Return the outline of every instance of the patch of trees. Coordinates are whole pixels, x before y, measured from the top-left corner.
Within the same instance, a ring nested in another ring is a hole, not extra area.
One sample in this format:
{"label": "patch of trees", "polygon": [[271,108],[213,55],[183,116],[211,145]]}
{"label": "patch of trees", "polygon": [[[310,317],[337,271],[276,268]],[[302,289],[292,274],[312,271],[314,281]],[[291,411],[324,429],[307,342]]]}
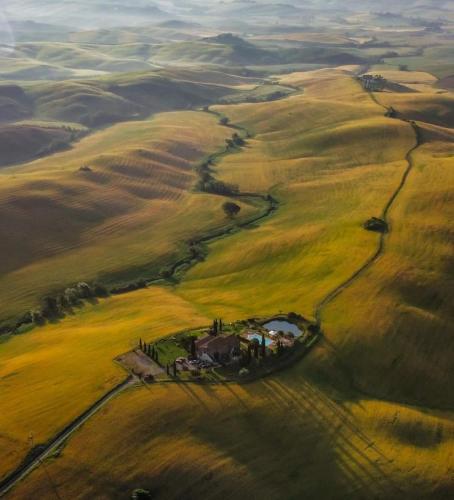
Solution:
{"label": "patch of trees", "polygon": [[147,284],[146,280],[142,278],[135,282],[133,282],[120,286],[115,287],[111,289],[110,293],[114,295],[129,293],[137,290],[146,288]]}
{"label": "patch of trees", "polygon": [[203,181],[198,183],[197,185],[200,190],[208,193],[221,195],[226,196],[233,196],[239,194],[239,186],[214,179],[215,178],[211,178],[207,181]]}
{"label": "patch of trees", "polygon": [[363,226],[365,230],[372,231],[382,233],[386,233],[388,230],[388,225],[386,221],[382,219],[374,217],[372,217],[372,218],[365,222]]}
{"label": "patch of trees", "polygon": [[67,133],[66,138],[55,138],[50,141],[50,143],[40,148],[37,154],[39,156],[45,156],[61,151],[68,149],[72,143],[86,135],[88,132],[84,130],[77,130],[66,125],[61,128]]}
{"label": "patch of trees", "polygon": [[231,202],[225,202],[222,207],[224,212],[225,213],[227,217],[232,218],[236,217],[240,212],[241,211],[241,207],[235,203]]}
{"label": "patch of trees", "polygon": [[228,150],[244,146],[246,143],[244,139],[237,133],[234,133],[232,137],[232,138],[226,140],[227,148]]}
{"label": "patch of trees", "polygon": [[97,298],[107,297],[109,294],[107,288],[100,284],[90,285],[84,282],[78,282],[75,286],[67,288],[63,293],[51,296],[47,296],[42,300],[42,304],[40,308],[27,312],[15,325],[16,330],[22,326],[31,324],[42,325],[49,321],[55,320],[63,317],[75,307],[79,307],[87,300],[93,300]]}
{"label": "patch of trees", "polygon": [[147,490],[139,488],[133,491],[131,497],[132,500],[151,500],[153,497],[152,493],[148,490]]}
{"label": "patch of trees", "polygon": [[387,110],[385,114],[386,117],[393,118],[395,118],[399,115],[398,114],[396,110],[393,106],[390,106]]}
{"label": "patch of trees", "polygon": [[151,359],[155,361],[158,365],[159,363],[159,353],[155,345],[148,343],[148,344],[140,339],[139,342],[139,349]]}
{"label": "patch of trees", "polygon": [[214,319],[212,325],[210,329],[210,334],[215,336],[219,334],[222,334],[224,330],[224,324],[222,319]]}

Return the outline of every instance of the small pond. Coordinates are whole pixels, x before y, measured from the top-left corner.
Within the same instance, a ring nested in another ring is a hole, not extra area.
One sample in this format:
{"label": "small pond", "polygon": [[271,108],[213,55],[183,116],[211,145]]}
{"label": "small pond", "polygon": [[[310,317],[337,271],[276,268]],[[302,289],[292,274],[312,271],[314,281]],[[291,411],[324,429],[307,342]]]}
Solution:
{"label": "small pond", "polygon": [[[261,344],[262,340],[262,335],[255,333],[253,334],[248,334],[247,337],[249,341],[251,341],[255,339]],[[266,347],[268,347],[273,344],[273,340],[265,336],[265,343]]]}
{"label": "small pond", "polygon": [[294,324],[287,321],[278,320],[274,320],[267,323],[263,325],[268,331],[282,331],[285,333],[292,333],[296,337],[301,336],[303,332]]}

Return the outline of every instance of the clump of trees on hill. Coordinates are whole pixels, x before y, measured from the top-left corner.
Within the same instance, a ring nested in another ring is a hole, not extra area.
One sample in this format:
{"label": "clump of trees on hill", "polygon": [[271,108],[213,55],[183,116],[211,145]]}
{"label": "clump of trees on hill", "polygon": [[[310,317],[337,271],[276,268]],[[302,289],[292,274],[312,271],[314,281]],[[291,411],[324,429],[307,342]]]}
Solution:
{"label": "clump of trees on hill", "polygon": [[233,218],[237,216],[240,212],[241,211],[241,207],[235,203],[231,202],[225,202],[222,207],[225,213],[229,218]]}
{"label": "clump of trees on hill", "polygon": [[207,160],[207,161],[197,166],[195,170],[199,177],[196,187],[198,190],[209,193],[228,196],[235,195],[239,194],[239,187],[236,185],[223,182],[218,180],[213,177],[211,168],[212,162],[211,160]]}
{"label": "clump of trees on hill", "polygon": [[241,137],[240,137],[238,133],[234,133],[231,139],[227,139],[226,142],[228,150],[229,149],[231,149],[244,146],[245,144],[245,140]]}
{"label": "clump of trees on hill", "polygon": [[90,285],[84,282],[78,282],[75,286],[65,289],[62,293],[52,296],[47,296],[43,299],[41,307],[37,309],[28,312],[20,319],[16,325],[16,330],[24,325],[32,324],[41,325],[47,321],[51,321],[63,317],[75,307],[81,306],[85,300],[91,300],[108,296],[109,292],[106,287],[100,284]]}

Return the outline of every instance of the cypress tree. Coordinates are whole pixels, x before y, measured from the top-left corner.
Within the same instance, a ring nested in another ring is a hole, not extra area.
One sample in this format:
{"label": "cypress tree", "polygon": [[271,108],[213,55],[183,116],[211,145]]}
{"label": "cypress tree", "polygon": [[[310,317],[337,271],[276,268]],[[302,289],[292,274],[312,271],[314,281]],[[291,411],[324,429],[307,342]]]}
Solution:
{"label": "cypress tree", "polygon": [[194,358],[196,358],[196,345],[195,338],[192,338],[191,341],[191,356]]}
{"label": "cypress tree", "polygon": [[266,345],[265,336],[262,332],[261,349],[262,358],[266,356]]}
{"label": "cypress tree", "polygon": [[139,347],[141,351],[143,348],[142,339],[140,339],[139,342]]}
{"label": "cypress tree", "polygon": [[146,342],[143,342],[143,346],[142,349],[145,354],[147,353],[147,346]]}
{"label": "cypress tree", "polygon": [[175,378],[177,375],[177,366],[176,361],[174,361],[173,366],[173,372]]}

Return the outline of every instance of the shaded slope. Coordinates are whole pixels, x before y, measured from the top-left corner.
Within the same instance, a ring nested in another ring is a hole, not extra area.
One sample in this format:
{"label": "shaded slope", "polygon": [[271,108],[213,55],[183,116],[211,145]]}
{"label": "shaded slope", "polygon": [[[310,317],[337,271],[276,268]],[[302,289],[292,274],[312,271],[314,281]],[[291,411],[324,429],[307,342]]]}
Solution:
{"label": "shaded slope", "polygon": [[[73,150],[7,171],[0,178],[0,203],[2,207],[1,233],[5,244],[2,249],[0,289],[6,302],[2,312],[4,317],[35,305],[45,293],[60,289],[75,281],[111,276],[120,281],[157,271],[183,249],[179,244],[194,235],[225,224],[221,198],[191,192],[196,177],[191,168],[208,153],[221,147],[231,131],[216,124],[216,119],[203,113],[162,114],[150,121],[122,124],[84,139]],[[89,166],[90,171],[80,171],[81,166]],[[35,217],[30,218],[31,209]],[[245,217],[249,210],[245,207]]]}

